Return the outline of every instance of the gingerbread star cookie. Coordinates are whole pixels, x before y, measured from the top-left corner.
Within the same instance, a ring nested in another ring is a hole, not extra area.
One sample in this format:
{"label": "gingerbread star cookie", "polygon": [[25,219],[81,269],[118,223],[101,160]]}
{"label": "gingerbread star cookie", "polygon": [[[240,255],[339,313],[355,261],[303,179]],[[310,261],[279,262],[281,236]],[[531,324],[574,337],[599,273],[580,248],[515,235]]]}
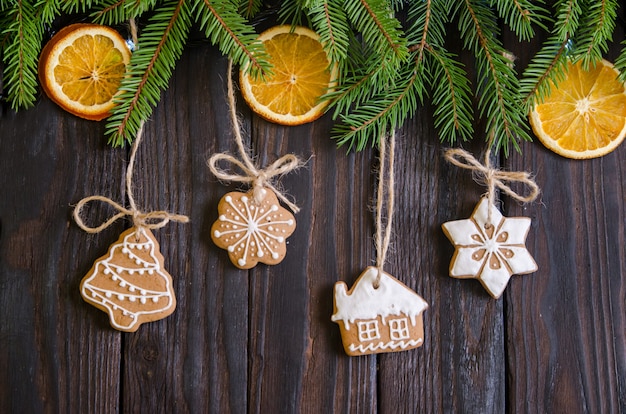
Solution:
{"label": "gingerbread star cookie", "polygon": [[146,228],[133,227],[121,234],[117,242],[111,245],[106,255],[98,259],[81,282],[80,288],[81,294],[85,301],[109,314],[110,324],[116,329],[129,332],[136,331],[142,323],[160,320],[170,315],[175,310],[176,302],[170,274],[164,269],[164,259],[159,249],[159,244],[150,230]]}
{"label": "gingerbread star cookie", "polygon": [[[452,278],[473,278],[478,279],[489,293],[495,298],[499,298],[507,285],[511,275],[532,273],[537,270],[537,264],[526,248],[525,243],[531,222],[530,218],[524,217],[507,218],[503,216],[494,205],[490,205],[487,198],[482,198],[469,219],[446,222],[442,226],[444,232],[448,238],[455,246],[455,252],[450,265],[449,273]],[[489,208],[491,212],[491,225],[488,224]]]}
{"label": "gingerbread star cookie", "polygon": [[229,257],[234,265],[242,269],[250,269],[260,262],[271,266],[280,263],[286,255],[286,239],[294,232],[296,225],[295,217],[287,210],[281,206],[273,191],[263,188],[264,198],[259,204],[254,200],[253,193],[231,192],[225,195],[218,204],[219,218],[212,226],[211,233],[212,239],[217,246],[228,251]]}

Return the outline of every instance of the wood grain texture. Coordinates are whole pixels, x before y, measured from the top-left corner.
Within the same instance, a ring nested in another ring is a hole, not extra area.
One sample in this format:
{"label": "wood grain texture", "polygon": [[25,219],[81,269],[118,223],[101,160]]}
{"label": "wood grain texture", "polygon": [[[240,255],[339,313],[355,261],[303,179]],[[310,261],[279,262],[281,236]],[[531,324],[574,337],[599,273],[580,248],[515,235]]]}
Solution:
{"label": "wood grain texture", "polygon": [[[343,353],[338,326],[332,322],[334,282],[343,281],[351,286],[364,268],[374,263],[374,202],[378,161],[375,149],[348,153],[329,139],[332,121],[328,115],[313,123],[297,127],[275,126],[253,115],[238,95],[238,107],[245,139],[260,166],[291,152],[307,160],[307,166],[280,179],[280,187],[300,206],[295,233],[288,239],[288,253],[282,264],[239,271],[210,239],[219,199],[227,192],[248,187],[219,181],[209,172],[205,161],[216,152],[236,153],[227,105],[225,79],[227,62],[217,49],[202,43],[185,50],[168,88],[147,124],[135,167],[135,199],[142,210],[164,210],[190,216],[190,224],[171,223],[155,232],[177,295],[177,309],[169,318],[142,326],[137,333],[119,333],[111,328],[105,314],[82,301],[78,289],[81,278],[131,221],[123,219],[96,236],[79,230],[71,218],[71,206],[86,195],[101,194],[125,202],[124,176],[129,150],[106,146],[103,124],[76,119],[42,97],[36,108],[16,114],[6,108],[0,116],[0,307],[0,412],[43,413],[65,412],[116,413],[427,413],[626,412],[626,226],[625,146],[599,160],[573,161],[557,157],[537,143],[524,143],[523,154],[501,159],[503,169],[533,171],[543,192],[539,202],[523,206],[501,196],[504,215],[532,217],[527,245],[540,267],[533,275],[513,276],[502,298],[494,301],[476,280],[456,280],[447,275],[453,248],[440,229],[442,222],[469,217],[484,190],[468,172],[446,164],[432,120],[433,109],[426,104],[397,132],[396,211],[386,270],[420,294],[430,305],[424,313],[425,345],[414,351],[350,358]],[[84,211],[87,222],[95,225],[114,212],[104,205],[92,204]],[[513,50],[522,69],[536,49],[536,41]],[[462,146],[480,157],[485,145],[480,138]]]}
{"label": "wood grain texture", "polygon": [[[527,243],[540,269],[532,275],[514,276],[505,294],[506,339],[509,405],[511,412],[626,412],[626,299],[624,247],[625,211],[624,164],[626,152],[623,146],[602,158],[578,161],[566,159],[549,151],[538,142],[522,144],[522,154],[513,154],[506,164],[508,169],[532,171],[542,191],[540,199],[531,205],[523,206],[509,200],[505,200],[505,214],[511,216],[531,216],[532,224]],[[537,50],[542,37],[538,36],[527,46],[514,49],[521,71]],[[620,8],[621,22],[614,35],[615,40],[624,38],[624,8]],[[606,57],[613,61],[620,50],[619,43],[613,43]]]}
{"label": "wood grain texture", "polygon": [[[98,257],[115,238],[121,227],[116,225],[97,235],[87,235],[70,222],[71,204],[88,195],[97,193],[116,198],[125,196],[119,177],[123,170],[124,151],[112,150],[101,142],[102,130],[90,122],[74,119],[63,114],[46,100],[38,105],[39,117],[27,112],[3,114],[0,141],[0,165],[3,196],[0,202],[1,235],[0,248],[0,301],[3,314],[0,326],[0,382],[3,391],[0,395],[0,412],[87,412],[116,410],[120,388],[120,334],[110,330],[94,309],[81,302],[78,287],[80,280],[91,266],[90,257]],[[107,216],[111,211],[96,205],[87,209],[89,223]],[[94,375],[94,371],[103,372],[101,379]]]}

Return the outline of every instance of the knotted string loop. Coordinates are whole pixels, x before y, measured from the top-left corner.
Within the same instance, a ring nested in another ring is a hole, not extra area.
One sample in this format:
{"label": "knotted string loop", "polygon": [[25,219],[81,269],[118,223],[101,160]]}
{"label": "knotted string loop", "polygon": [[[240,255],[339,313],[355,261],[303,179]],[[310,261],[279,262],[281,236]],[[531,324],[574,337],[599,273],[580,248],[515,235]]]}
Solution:
{"label": "knotted string loop", "polygon": [[[220,180],[252,184],[254,201],[261,203],[265,196],[264,188],[269,188],[275,193],[277,197],[296,214],[300,209],[272,184],[272,179],[302,167],[305,163],[293,154],[284,155],[265,168],[261,169],[254,164],[244,145],[240,129],[240,123],[237,116],[235,96],[232,78],[232,60],[229,59],[227,73],[227,96],[234,135],[241,159],[226,153],[217,153],[211,156],[207,163],[211,172]],[[240,170],[242,174],[223,169],[218,166],[219,161],[228,162]]]}
{"label": "knotted string loop", "polygon": [[[285,204],[293,211],[297,213],[300,209],[277,189],[271,182],[272,178],[280,176],[301,167],[303,164],[299,158],[293,154],[288,154],[283,156],[264,169],[259,170],[252,164],[245,164],[234,156],[226,153],[217,153],[210,157],[207,163],[211,172],[220,180],[251,184],[253,188],[253,195],[256,202],[259,203],[264,199],[263,188],[270,188],[277,196]],[[223,169],[218,165],[220,161],[228,162],[240,170],[241,174],[229,170]]]}
{"label": "knotted string loop", "polygon": [[[137,149],[143,134],[143,121],[133,144],[129,163],[126,174],[126,183],[127,195],[129,200],[130,208],[126,208],[118,203],[107,197],[99,195],[88,196],[79,201],[75,207],[73,213],[73,217],[78,226],[86,232],[94,234],[102,231],[124,216],[132,216],[133,226],[151,229],[155,229],[163,227],[171,221],[175,221],[183,223],[187,223],[190,219],[184,215],[172,214],[166,211],[159,211],[143,212],[137,209],[132,190],[132,178],[134,165]],[[106,203],[115,208],[118,212],[98,226],[93,227],[86,225],[82,218],[82,211],[86,204],[93,201],[97,201]]]}
{"label": "knotted string loop", "polygon": [[[459,148],[447,150],[444,155],[447,161],[456,166],[473,171],[484,183],[488,187],[487,195],[490,206],[494,204],[495,192],[496,187],[515,200],[526,203],[534,201],[538,197],[540,190],[532,177],[529,173],[520,171],[504,171],[491,167],[490,158],[490,150],[488,150],[485,156],[485,163],[480,163],[471,153]],[[525,185],[529,191],[526,195],[518,193],[511,189],[509,184],[517,182]],[[489,209],[488,224],[491,224],[491,209]]]}

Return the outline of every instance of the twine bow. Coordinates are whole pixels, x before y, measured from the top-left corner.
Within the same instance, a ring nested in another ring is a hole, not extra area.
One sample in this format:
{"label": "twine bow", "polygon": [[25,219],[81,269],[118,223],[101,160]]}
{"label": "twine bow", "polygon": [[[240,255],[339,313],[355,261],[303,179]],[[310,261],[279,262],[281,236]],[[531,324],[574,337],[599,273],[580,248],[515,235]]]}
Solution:
{"label": "twine bow", "polygon": [[[480,163],[473,155],[462,149],[457,148],[447,150],[444,155],[447,161],[458,167],[470,170],[482,177],[487,188],[487,195],[490,206],[494,204],[495,190],[497,188],[506,194],[516,200],[525,203],[534,201],[540,193],[540,189],[529,173],[518,171],[504,171],[491,167],[490,160],[490,150],[487,151],[484,164]],[[526,195],[520,194],[511,189],[508,183],[513,183],[515,182],[523,184],[531,191]],[[491,224],[491,209],[489,209],[488,218],[488,223]]]}
{"label": "twine bow", "polygon": [[[163,227],[171,221],[175,221],[183,223],[187,223],[190,219],[184,215],[172,214],[166,211],[161,211],[141,212],[137,207],[132,192],[132,179],[134,163],[138,146],[143,134],[143,122],[138,131],[137,136],[133,144],[129,164],[126,173],[126,187],[130,208],[126,208],[107,197],[98,195],[90,196],[84,198],[78,202],[73,212],[73,217],[78,226],[86,232],[94,234],[102,231],[119,219],[125,216],[132,217],[134,226],[143,228],[154,229]],[[100,201],[108,204],[119,211],[100,225],[95,227],[88,226],[84,222],[81,215],[82,211],[86,204],[92,201]]]}
{"label": "twine bow", "polygon": [[[264,169],[257,168],[252,161],[244,145],[236,112],[236,105],[232,77],[232,62],[230,59],[228,63],[227,88],[227,95],[233,129],[241,160],[226,153],[217,153],[210,157],[207,163],[211,172],[220,180],[252,184],[254,200],[259,204],[265,197],[264,187],[271,189],[281,201],[287,205],[296,214],[300,209],[272,184],[272,179],[302,167],[304,163],[295,154],[287,154],[278,159]],[[221,160],[232,164],[241,170],[243,174],[234,173],[221,168],[217,165]]]}
{"label": "twine bow", "polygon": [[[231,155],[224,153],[213,154],[208,163],[210,170],[217,178],[221,180],[238,182],[251,184],[253,189],[253,197],[258,204],[264,199],[264,193],[263,188],[267,187],[276,193],[277,197],[288,206],[293,211],[297,213],[300,209],[285,196],[272,184],[271,179],[301,167],[302,163],[296,155],[292,154],[288,154],[280,158],[264,169],[259,170],[253,164],[248,165]],[[232,164],[240,169],[244,174],[237,174],[220,168],[218,164],[221,160]]]}

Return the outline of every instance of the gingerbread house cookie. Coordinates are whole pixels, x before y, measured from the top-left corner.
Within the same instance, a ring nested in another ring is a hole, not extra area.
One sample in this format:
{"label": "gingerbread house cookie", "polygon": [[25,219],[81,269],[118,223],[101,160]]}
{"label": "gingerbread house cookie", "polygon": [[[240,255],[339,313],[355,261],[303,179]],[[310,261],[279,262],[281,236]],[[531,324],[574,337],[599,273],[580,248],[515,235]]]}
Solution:
{"label": "gingerbread house cookie", "polygon": [[376,267],[369,266],[359,277],[350,290],[344,282],[335,283],[334,306],[334,313],[331,320],[339,324],[345,352],[351,356],[357,356],[378,353],[402,351],[416,348],[422,345],[424,336],[422,314],[428,307],[427,302],[405,285],[387,273],[381,272],[377,288],[375,284],[379,271]]}

